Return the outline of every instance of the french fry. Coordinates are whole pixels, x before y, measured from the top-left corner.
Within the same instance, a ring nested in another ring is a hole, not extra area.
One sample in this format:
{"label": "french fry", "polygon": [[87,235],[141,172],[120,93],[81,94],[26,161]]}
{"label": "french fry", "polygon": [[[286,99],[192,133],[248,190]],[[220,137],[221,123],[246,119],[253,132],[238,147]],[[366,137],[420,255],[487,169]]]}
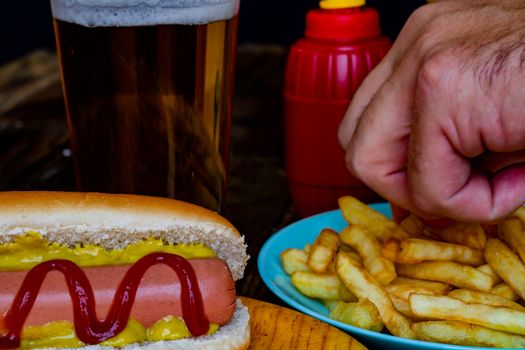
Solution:
{"label": "french fry", "polygon": [[380,255],[374,258],[370,259],[365,259],[363,265],[376,280],[382,285],[386,285],[390,283],[397,276],[394,263]]}
{"label": "french fry", "polygon": [[514,251],[518,254],[522,262],[525,262],[525,234],[523,230],[521,221],[517,218],[510,218],[501,223],[499,227],[498,234],[498,238]]}
{"label": "french fry", "polygon": [[517,302],[520,298],[520,296],[507,284],[503,282],[496,285],[491,289],[490,293],[493,294],[500,296],[509,300]]}
{"label": "french fry", "polygon": [[409,300],[411,310],[413,314],[419,317],[434,319],[443,319],[461,321],[486,327],[492,329],[524,335],[525,333],[525,312],[505,307],[496,307],[487,305],[466,303],[460,300],[446,296],[441,296],[415,293],[410,295]]}
{"label": "french fry", "polygon": [[339,198],[339,206],[344,217],[350,224],[359,226],[365,228],[381,242],[384,242],[388,237],[393,236],[400,239],[408,238],[409,234],[403,230],[398,230],[399,226],[394,222],[382,214],[374,210],[354,197],[347,196]]}
{"label": "french fry", "polygon": [[464,288],[485,291],[489,292],[493,285],[493,280],[490,276],[470,266],[449,261],[426,261],[415,264],[397,264],[396,268],[398,275],[414,278],[448,283],[459,288]]}
{"label": "french fry", "polygon": [[347,245],[340,241],[339,248],[339,250],[344,252],[355,261],[362,265],[363,261],[363,260],[359,253],[357,252],[351,247]]}
{"label": "french fry", "polygon": [[400,244],[400,240],[396,238],[392,237],[391,237],[386,240],[383,243],[381,247],[381,253],[384,257],[393,262],[396,262],[401,249]]}
{"label": "french fry", "polygon": [[336,267],[338,275],[350,291],[360,299],[367,299],[375,305],[379,313],[384,324],[391,334],[407,338],[416,339],[415,333],[411,329],[411,322],[404,316],[395,309],[386,291],[381,286],[365,269],[350,258],[343,252],[339,252],[336,256]]}
{"label": "french fry", "polygon": [[457,289],[450,291],[447,295],[454,298],[461,300],[467,303],[475,303],[488,305],[493,306],[501,306],[523,311],[525,311],[525,308],[519,304],[507,299],[490,293],[484,292],[465,289]]}
{"label": "french fry", "polygon": [[400,250],[397,256],[396,262],[406,264],[413,264],[429,260],[437,260],[454,261],[473,266],[479,266],[485,263],[485,260],[482,251],[462,245],[444,242],[433,241],[424,239],[411,238],[400,241]]}
{"label": "french fry", "polygon": [[493,280],[493,284],[495,285],[501,282],[502,280],[500,276],[495,272],[489,264],[483,264],[485,265],[478,266],[476,269],[489,275],[490,275]]}
{"label": "french fry", "polygon": [[496,272],[508,285],[514,289],[521,298],[525,298],[525,266],[515,254],[503,243],[497,239],[491,239],[487,241],[487,246],[485,250],[485,258],[490,265]]}
{"label": "french fry", "polygon": [[417,320],[417,318],[412,314],[409,303],[407,298],[403,298],[395,295],[389,294],[389,297],[393,304],[395,309],[403,315],[410,319],[411,320]]}
{"label": "french fry", "polygon": [[437,294],[442,295],[447,293],[451,288],[449,284],[440,282],[431,281],[401,277],[396,277],[389,285],[385,286],[385,290],[390,294],[408,300],[409,295],[412,293]]}
{"label": "french fry", "polygon": [[393,263],[385,258],[381,254],[381,246],[379,242],[376,238],[360,227],[354,225],[345,228],[340,234],[340,238],[342,242],[356,250],[363,259],[363,265],[368,272],[382,285],[386,285],[392,281],[396,276],[395,267]]}
{"label": "french fry", "polygon": [[423,232],[425,225],[422,220],[413,214],[410,214],[409,216],[400,222],[399,226],[403,229],[412,237],[417,237],[423,235]]}
{"label": "french fry", "polygon": [[[354,249],[347,245],[340,242],[339,249],[340,251],[344,251],[347,255],[355,261],[360,264],[363,264],[363,260],[361,257]],[[332,274],[337,274],[335,266],[335,260],[334,258],[327,269],[327,273]]]}
{"label": "french fry", "polygon": [[484,230],[481,225],[469,223],[456,223],[444,229],[438,230],[426,228],[432,234],[436,235],[445,241],[448,242],[467,246],[474,249],[483,250],[485,247],[487,238]]}
{"label": "french fry", "polygon": [[357,301],[357,298],[346,288],[337,275],[319,274],[313,272],[297,271],[291,276],[291,281],[295,288],[308,297],[330,300]]}
{"label": "french fry", "polygon": [[458,321],[427,321],[413,324],[413,329],[422,340],[467,346],[508,348],[525,348],[525,337],[505,332],[490,329],[480,326]]}
{"label": "french fry", "polygon": [[330,313],[330,318],[337,320],[344,323],[365,329],[380,332],[384,326],[377,309],[371,302],[366,299],[363,299],[356,303],[348,303],[339,301],[332,305]]}
{"label": "french fry", "polygon": [[284,270],[288,275],[292,275],[295,271],[310,271],[306,263],[308,257],[307,253],[302,250],[291,248],[287,249],[280,254],[281,262]]}
{"label": "french fry", "polygon": [[525,227],[525,208],[524,206],[520,206],[511,216],[518,218],[521,222],[523,227]]}
{"label": "french fry", "polygon": [[430,281],[420,280],[402,277],[398,277],[388,285],[385,288],[394,306],[399,312],[413,320],[420,320],[419,318],[412,314],[408,301],[409,295],[413,293],[436,294],[444,294],[450,290],[450,286],[445,283]]}
{"label": "french fry", "polygon": [[318,273],[322,273],[326,272],[338,248],[339,237],[338,233],[330,229],[323,229],[313,245],[311,246],[307,261],[307,266],[313,271]]}

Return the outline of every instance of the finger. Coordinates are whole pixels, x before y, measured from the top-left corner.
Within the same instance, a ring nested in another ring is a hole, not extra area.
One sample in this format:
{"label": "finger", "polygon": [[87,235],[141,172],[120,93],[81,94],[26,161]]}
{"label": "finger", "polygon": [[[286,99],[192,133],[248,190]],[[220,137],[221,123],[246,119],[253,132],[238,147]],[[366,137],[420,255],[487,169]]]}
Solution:
{"label": "finger", "polygon": [[409,18],[392,47],[380,63],[366,77],[354,95],[347,111],[340,125],[338,133],[338,139],[341,147],[346,148],[353,136],[358,122],[363,113],[377,92],[404,58],[405,54],[413,47],[415,42],[420,36],[425,29],[425,25],[433,18],[450,10],[451,6],[435,5],[425,5],[416,10]]}
{"label": "finger", "polygon": [[479,168],[485,169],[492,173],[494,173],[512,165],[518,165],[521,163],[525,163],[525,150],[520,150],[522,151],[517,151],[504,153],[500,152],[486,152],[481,155],[476,161]]}
{"label": "finger", "polygon": [[419,144],[417,155],[409,166],[409,189],[412,200],[418,209],[427,215],[438,217],[443,216],[453,218],[460,221],[493,222],[504,217],[525,202],[525,164],[521,163],[507,167],[493,175],[478,170],[472,167],[470,159],[460,154],[451,146],[442,130],[433,132],[423,130],[417,133],[424,136],[424,141],[420,139],[413,142]]}
{"label": "finger", "polygon": [[[452,220],[447,218],[431,219],[425,219],[420,217],[420,219],[424,225],[429,227],[433,229],[443,229],[453,224],[455,222]],[[393,221],[399,224],[410,215],[410,211],[390,203]]]}
{"label": "finger", "polygon": [[393,74],[389,80],[385,82],[373,98],[360,120],[353,137],[347,148],[346,160],[349,169],[366,184],[386,199],[395,205],[411,210],[407,187],[406,169],[408,140],[411,127],[411,112],[412,100],[410,72],[403,74],[404,70]]}
{"label": "finger", "polygon": [[[473,158],[483,153],[486,149],[501,152],[525,148],[523,137],[525,130],[521,125],[525,122],[522,115],[499,111],[520,110],[519,108],[499,105],[503,98],[492,98],[466,74],[457,74],[457,56],[449,52],[441,55],[432,63],[427,63],[421,74],[418,80],[417,97],[417,112],[420,116],[414,126],[410,144],[408,176],[410,195],[416,207],[428,214],[438,216],[446,216],[462,221],[493,222],[507,215],[525,201],[525,165],[519,161],[524,152],[514,152],[493,168],[498,171],[494,174],[475,167]],[[451,92],[453,86],[471,87]],[[508,95],[508,86],[499,90]],[[511,103],[515,104],[522,99],[513,99]],[[493,89],[498,90],[497,84],[493,82]],[[509,130],[504,129],[509,125],[513,127]],[[464,61],[458,66],[463,67]]]}
{"label": "finger", "polygon": [[422,39],[418,38],[417,43],[405,54],[396,69],[375,94],[356,124],[354,133],[347,147],[346,159],[349,169],[366,184],[386,199],[395,205],[402,207],[422,217],[429,219],[428,213],[422,212],[414,205],[408,191],[407,162],[408,141],[412,128],[412,119],[414,100],[414,93],[420,65],[423,58],[433,45],[432,41],[427,38]]}
{"label": "finger", "polygon": [[507,168],[493,176],[491,183],[492,187],[493,198],[492,207],[489,209],[491,213],[489,217],[489,221],[494,221],[504,217],[514,211],[525,202],[525,164],[521,163]]}
{"label": "finger", "polygon": [[383,85],[384,81],[390,76],[392,69],[392,64],[390,56],[387,55],[376,68],[372,70],[361,84],[359,88],[354,95],[351,102],[339,127],[338,134],[338,139],[342,148],[345,149],[353,136],[358,121],[363,112],[367,107],[379,88]]}
{"label": "finger", "polygon": [[393,204],[389,205],[391,206],[392,215],[394,222],[399,223],[409,216],[410,213],[406,210],[400,207]]}

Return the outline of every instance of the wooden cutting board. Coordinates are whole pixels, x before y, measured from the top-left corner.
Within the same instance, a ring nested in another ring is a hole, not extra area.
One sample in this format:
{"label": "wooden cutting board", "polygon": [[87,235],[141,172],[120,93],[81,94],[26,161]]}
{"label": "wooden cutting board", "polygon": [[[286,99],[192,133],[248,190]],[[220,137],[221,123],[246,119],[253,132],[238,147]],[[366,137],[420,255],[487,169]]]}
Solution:
{"label": "wooden cutting board", "polygon": [[347,334],[330,325],[311,317],[295,311],[272,304],[244,297],[242,297],[242,302],[248,307],[251,317],[251,341],[250,350],[287,349],[308,349],[317,350],[321,349],[326,350],[338,349],[353,350],[367,350],[364,346],[356,340]]}

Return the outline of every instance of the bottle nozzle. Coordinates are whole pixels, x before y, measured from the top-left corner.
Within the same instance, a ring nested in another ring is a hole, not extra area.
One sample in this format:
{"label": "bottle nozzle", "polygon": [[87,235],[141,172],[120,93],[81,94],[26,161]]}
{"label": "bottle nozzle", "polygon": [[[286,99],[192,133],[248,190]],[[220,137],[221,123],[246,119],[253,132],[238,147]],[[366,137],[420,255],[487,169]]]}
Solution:
{"label": "bottle nozzle", "polygon": [[367,1],[363,0],[322,0],[319,5],[323,9],[339,9],[350,8],[361,7],[365,5]]}

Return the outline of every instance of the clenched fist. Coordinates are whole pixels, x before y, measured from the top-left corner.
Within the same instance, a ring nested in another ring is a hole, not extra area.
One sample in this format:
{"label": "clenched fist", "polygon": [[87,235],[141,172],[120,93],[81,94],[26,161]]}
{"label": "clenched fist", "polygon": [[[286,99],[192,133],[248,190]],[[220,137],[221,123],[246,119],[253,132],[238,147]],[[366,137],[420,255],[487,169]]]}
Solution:
{"label": "clenched fist", "polygon": [[493,222],[505,216],[525,202],[525,1],[495,0],[456,0],[438,2],[421,7],[410,17],[391,50],[381,63],[369,75],[355,95],[339,130],[339,141],[346,151],[346,160],[349,170],[369,186],[394,204],[426,218],[446,217],[466,221]]}

